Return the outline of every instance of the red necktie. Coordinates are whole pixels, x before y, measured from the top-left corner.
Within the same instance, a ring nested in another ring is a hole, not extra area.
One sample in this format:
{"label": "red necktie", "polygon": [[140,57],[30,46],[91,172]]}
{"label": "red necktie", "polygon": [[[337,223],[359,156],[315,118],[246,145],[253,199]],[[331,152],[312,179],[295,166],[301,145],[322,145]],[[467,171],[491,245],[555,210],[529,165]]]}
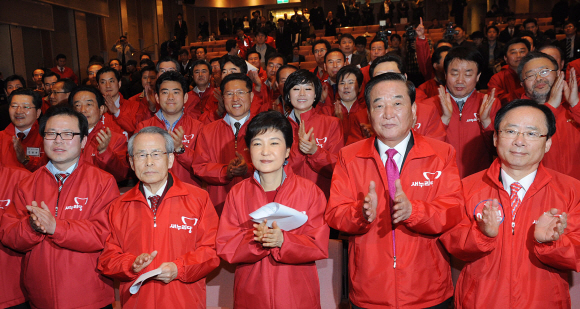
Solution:
{"label": "red necktie", "polygon": [[[388,157],[385,165],[387,177],[389,194],[390,198],[389,203],[391,216],[393,214],[394,198],[395,198],[396,188],[395,184],[396,180],[400,178],[400,174],[397,166],[393,158],[398,152],[394,149],[387,149],[386,153]],[[393,255],[394,263],[393,267],[396,268],[396,252],[395,231],[395,227],[393,224],[392,229],[392,237]]]}
{"label": "red necktie", "polygon": [[511,194],[510,192],[510,197],[512,212],[512,220],[516,221],[515,220],[516,214],[518,208],[521,204],[521,200],[520,200],[518,195],[517,194],[520,189],[522,189],[522,185],[517,182],[515,182],[510,185]]}
{"label": "red necktie", "polygon": [[151,204],[151,209],[153,212],[154,216],[156,216],[156,212],[161,198],[159,195],[154,195],[156,196],[151,196],[148,198]]}
{"label": "red necktie", "polygon": [[63,186],[64,182],[68,176],[68,174],[56,174],[55,176],[58,182],[59,193],[61,191]]}
{"label": "red necktie", "polygon": [[26,136],[23,132],[19,132],[16,134],[18,138],[21,142],[26,138]]}

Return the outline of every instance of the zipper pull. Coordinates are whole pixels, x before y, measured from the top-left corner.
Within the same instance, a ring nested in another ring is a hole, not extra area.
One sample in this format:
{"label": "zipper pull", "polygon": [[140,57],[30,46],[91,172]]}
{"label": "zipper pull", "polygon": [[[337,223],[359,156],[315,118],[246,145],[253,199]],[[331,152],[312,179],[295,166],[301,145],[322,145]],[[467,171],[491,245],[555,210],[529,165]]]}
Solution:
{"label": "zipper pull", "polygon": [[513,220],[512,222],[512,235],[514,235],[515,226],[515,222]]}
{"label": "zipper pull", "polygon": [[460,112],[459,115],[460,121],[462,117],[462,112]]}
{"label": "zipper pull", "polygon": [[394,256],[394,262],[393,267],[395,270],[396,266],[396,256]]}

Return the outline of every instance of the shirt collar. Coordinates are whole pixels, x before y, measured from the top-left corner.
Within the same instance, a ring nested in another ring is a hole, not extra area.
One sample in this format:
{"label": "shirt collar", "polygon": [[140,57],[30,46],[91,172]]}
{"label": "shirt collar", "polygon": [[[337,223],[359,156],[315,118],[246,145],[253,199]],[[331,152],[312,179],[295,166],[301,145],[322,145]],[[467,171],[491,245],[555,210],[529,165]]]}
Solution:
{"label": "shirt collar", "polygon": [[237,122],[241,123],[240,124],[240,129],[244,124],[250,117],[250,113],[248,113],[248,115],[240,120],[237,120],[233,118],[228,114],[226,112],[226,116],[222,119],[229,125],[230,125],[235,135],[235,133],[236,129],[234,125]]}
{"label": "shirt collar", "polygon": [[[531,173],[524,177],[519,181],[518,182],[522,187],[522,189],[518,192],[518,196],[522,201],[525,194],[529,189],[533,182],[535,178],[537,173],[537,169]],[[509,194],[511,194],[511,190],[510,187],[512,183],[516,182],[513,178],[508,175],[502,168],[501,171],[501,177],[504,188],[508,193]]]}
{"label": "shirt collar", "polygon": [[120,97],[121,99],[120,93],[115,101],[115,106],[118,108],[120,108]]}
{"label": "shirt collar", "polygon": [[23,131],[20,131],[18,128],[14,127],[15,128],[15,132],[16,134],[20,133],[20,132],[25,134],[25,139],[29,133],[31,129],[31,127]]}
{"label": "shirt collar", "polygon": [[46,166],[49,171],[55,176],[57,175],[55,174],[65,174],[69,175],[75,170],[78,165],[78,161],[66,170],[65,171],[61,171],[56,168],[53,164],[52,161],[49,161]]}
{"label": "shirt collar", "polygon": [[[284,165],[285,167],[288,163],[288,161],[285,161],[282,168],[282,180],[280,184],[280,186],[282,185],[287,177],[286,173],[284,170]],[[253,176],[257,183],[261,185],[261,183],[259,175],[259,171],[257,170],[255,170]]]}
{"label": "shirt collar", "polygon": [[145,185],[143,187],[145,195],[146,200],[149,201],[149,197],[157,195],[160,196],[162,196],[166,186],[167,186],[167,179],[165,182],[155,194],[150,191]]}
{"label": "shirt collar", "polygon": [[379,153],[384,165],[388,157],[386,154],[387,150],[394,148],[398,153],[393,158],[395,161],[400,172],[402,165],[402,161],[407,149],[407,147],[411,137],[411,132],[409,131],[408,135],[398,144],[394,147],[390,147],[385,144],[377,137],[377,145]]}
{"label": "shirt collar", "polygon": [[461,98],[458,98],[452,95],[451,92],[449,92],[448,88],[446,89],[447,91],[454,100],[456,102],[460,101],[464,101],[464,104],[470,96],[475,92],[475,88],[473,89],[471,93],[468,93],[470,94],[466,96]]}
{"label": "shirt collar", "polygon": [[178,119],[172,124],[165,118],[161,109],[160,108],[156,114],[156,115],[159,119],[163,121],[166,127],[166,130],[171,131],[175,128],[175,126],[183,116],[183,110],[182,112]]}
{"label": "shirt collar", "polygon": [[206,90],[207,91],[209,87],[209,84],[204,91],[202,91],[196,86],[195,86],[193,90],[196,94],[200,95],[201,92],[201,94],[205,93]]}

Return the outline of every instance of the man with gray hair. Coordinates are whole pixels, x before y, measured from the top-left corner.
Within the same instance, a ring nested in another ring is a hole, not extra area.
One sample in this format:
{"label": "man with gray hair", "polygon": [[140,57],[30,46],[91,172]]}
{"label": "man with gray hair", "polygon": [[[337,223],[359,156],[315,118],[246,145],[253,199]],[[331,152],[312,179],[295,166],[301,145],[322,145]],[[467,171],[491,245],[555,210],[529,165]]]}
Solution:
{"label": "man with gray hair", "polygon": [[[580,180],[580,162],[577,155],[580,151],[580,130],[577,125],[580,121],[580,109],[577,80],[574,69],[566,73],[560,71],[558,61],[551,56],[542,52],[531,52],[522,59],[518,68],[518,75],[525,90],[524,99],[531,99],[537,103],[547,105],[556,117],[557,134],[552,139],[552,148],[545,154],[542,162],[547,167]],[[565,74],[569,74],[569,80],[565,80]]]}
{"label": "man with gray hair", "polygon": [[[123,307],[144,307],[152,304],[156,307],[182,307],[186,304],[191,307],[205,307],[205,276],[220,264],[215,249],[215,240],[218,223],[218,217],[206,191],[181,181],[169,172],[174,163],[174,140],[168,132],[158,127],[145,127],[131,137],[128,144],[129,162],[140,182],[136,186],[112,203],[109,213],[111,232],[99,261],[98,269],[105,275],[120,280],[121,303]],[[130,287],[139,276],[150,271],[158,272],[151,280],[144,282],[139,293],[132,294]],[[179,295],[179,297],[160,297],[160,295]]]}

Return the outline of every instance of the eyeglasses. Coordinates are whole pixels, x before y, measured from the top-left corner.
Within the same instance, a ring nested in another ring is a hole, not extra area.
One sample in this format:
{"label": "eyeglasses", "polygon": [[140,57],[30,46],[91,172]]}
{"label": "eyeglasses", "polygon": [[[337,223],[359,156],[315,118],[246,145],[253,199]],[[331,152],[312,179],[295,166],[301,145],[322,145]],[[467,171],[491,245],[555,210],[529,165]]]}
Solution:
{"label": "eyeglasses", "polygon": [[538,132],[528,131],[530,132],[521,132],[514,130],[507,129],[505,130],[499,130],[499,135],[501,138],[510,139],[515,139],[521,134],[525,140],[534,141],[547,136],[547,134],[543,134],[543,135]]}
{"label": "eyeglasses", "polygon": [[148,155],[149,156],[153,159],[152,160],[156,161],[161,159],[163,155],[167,154],[167,152],[158,151],[154,151],[150,153],[144,153],[146,152],[136,154],[131,156],[136,161],[145,161]]}
{"label": "eyeglasses", "polygon": [[314,54],[319,54],[324,53],[328,50],[324,49],[316,49],[318,50],[314,50]]}
{"label": "eyeglasses", "polygon": [[229,99],[233,98],[235,96],[240,97],[246,94],[250,93],[250,91],[239,91],[235,92],[226,92],[223,96]]}
{"label": "eyeglasses", "polygon": [[63,132],[59,133],[53,132],[45,132],[44,135],[44,139],[49,140],[56,140],[57,136],[60,136],[62,140],[71,140],[77,135],[81,135],[81,133],[69,132]]}
{"label": "eyeglasses", "polygon": [[25,112],[29,112],[30,111],[34,108],[36,107],[30,106],[26,106],[14,105],[10,105],[10,108],[16,110],[20,108],[22,108]]}
{"label": "eyeglasses", "polygon": [[542,77],[546,77],[552,72],[558,70],[545,69],[543,69],[535,73],[531,73],[525,76],[524,81],[532,81],[536,79],[538,75],[539,76]]}

